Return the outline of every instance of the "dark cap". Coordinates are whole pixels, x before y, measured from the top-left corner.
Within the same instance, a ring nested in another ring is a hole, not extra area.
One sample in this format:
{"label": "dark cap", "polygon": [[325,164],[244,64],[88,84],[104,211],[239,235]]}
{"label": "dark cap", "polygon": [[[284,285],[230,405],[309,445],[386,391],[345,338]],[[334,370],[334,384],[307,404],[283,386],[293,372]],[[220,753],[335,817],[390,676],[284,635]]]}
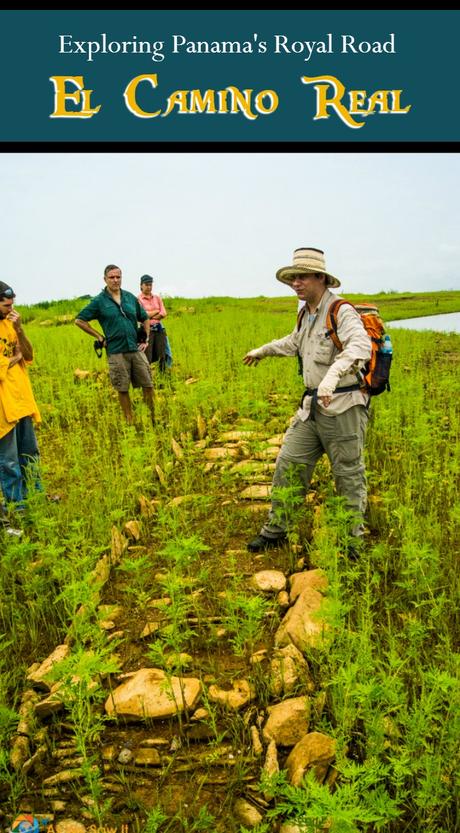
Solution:
{"label": "dark cap", "polygon": [[152,284],[154,281],[154,280],[150,275],[146,274],[140,278],[140,282],[141,286],[143,283],[148,283]]}
{"label": "dark cap", "polygon": [[5,297],[11,298],[15,297],[15,294],[12,288],[7,284],[2,281],[0,281],[0,298],[4,296]]}

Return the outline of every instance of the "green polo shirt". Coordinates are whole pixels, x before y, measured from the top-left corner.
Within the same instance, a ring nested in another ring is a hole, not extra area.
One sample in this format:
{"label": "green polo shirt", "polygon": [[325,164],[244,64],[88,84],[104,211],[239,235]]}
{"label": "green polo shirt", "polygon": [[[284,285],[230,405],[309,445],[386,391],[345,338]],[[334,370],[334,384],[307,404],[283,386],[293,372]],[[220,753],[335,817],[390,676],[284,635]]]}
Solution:
{"label": "green polo shirt", "polygon": [[82,309],[76,317],[87,322],[97,320],[100,324],[107,342],[107,353],[111,354],[138,351],[137,337],[137,322],[143,322],[149,317],[135,296],[131,293],[121,289],[121,304],[116,303],[105,287],[89,304]]}

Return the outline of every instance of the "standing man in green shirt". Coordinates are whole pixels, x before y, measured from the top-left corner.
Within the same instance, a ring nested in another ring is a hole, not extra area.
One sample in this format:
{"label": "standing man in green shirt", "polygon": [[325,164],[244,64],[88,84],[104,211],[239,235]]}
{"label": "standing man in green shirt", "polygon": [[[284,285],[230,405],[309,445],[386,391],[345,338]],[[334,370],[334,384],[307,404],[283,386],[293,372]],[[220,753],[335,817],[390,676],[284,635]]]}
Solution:
{"label": "standing man in green shirt", "polygon": [[[149,339],[150,322],[147,314],[133,294],[121,289],[122,275],[121,269],[113,264],[109,264],[104,271],[105,288],[80,311],[75,321],[77,326],[97,340],[107,350],[110,380],[118,394],[121,407],[127,423],[132,424],[133,416],[129,391],[130,382],[135,387],[142,387],[144,401],[148,406],[154,424],[153,382],[149,363],[145,355],[145,350]],[[142,322],[146,335],[146,341],[138,345],[137,336],[137,322]],[[101,325],[104,337],[88,323],[96,319]]]}

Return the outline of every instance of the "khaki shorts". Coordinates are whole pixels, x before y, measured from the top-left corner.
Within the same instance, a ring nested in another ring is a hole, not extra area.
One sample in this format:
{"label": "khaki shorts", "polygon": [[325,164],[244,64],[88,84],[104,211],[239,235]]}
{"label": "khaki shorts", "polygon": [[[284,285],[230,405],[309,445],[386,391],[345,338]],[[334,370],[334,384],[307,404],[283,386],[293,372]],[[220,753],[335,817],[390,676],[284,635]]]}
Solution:
{"label": "khaki shorts", "polygon": [[133,387],[152,388],[153,384],[151,372],[149,363],[144,353],[139,351],[113,354],[108,356],[109,374],[111,382],[115,390],[119,392],[127,392],[131,383]]}

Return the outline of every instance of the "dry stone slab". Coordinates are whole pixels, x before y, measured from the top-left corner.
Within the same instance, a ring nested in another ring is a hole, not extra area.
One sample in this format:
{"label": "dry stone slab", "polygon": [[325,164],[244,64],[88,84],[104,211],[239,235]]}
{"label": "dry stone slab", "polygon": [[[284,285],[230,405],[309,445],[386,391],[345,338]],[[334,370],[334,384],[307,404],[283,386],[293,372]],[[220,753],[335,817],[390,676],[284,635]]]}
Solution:
{"label": "dry stone slab", "polygon": [[243,490],[240,494],[240,498],[244,500],[258,500],[268,498],[270,494],[271,485],[267,484],[259,484],[250,486]]}
{"label": "dry stone slab", "polygon": [[268,708],[269,717],[263,729],[263,734],[264,740],[268,743],[273,739],[277,745],[286,746],[293,746],[297,743],[308,733],[311,707],[309,697],[303,696],[301,697],[291,698]]}
{"label": "dry stone slab", "polygon": [[271,694],[276,697],[292,694],[300,682],[309,692],[313,692],[314,686],[310,677],[308,665],[303,655],[292,643],[281,649],[275,649],[272,656],[270,664],[270,681],[269,685]]}
{"label": "dry stone slab", "polygon": [[41,690],[46,691],[50,691],[52,687],[52,684],[47,682],[45,678],[55,666],[69,655],[70,651],[69,645],[65,644],[61,644],[55,648],[53,652],[42,662],[36,670],[30,671],[27,676],[27,680],[32,683]]}
{"label": "dry stone slab", "polygon": [[222,689],[215,685],[211,685],[208,690],[208,695],[210,700],[221,704],[227,708],[235,711],[241,709],[250,702],[255,699],[255,691],[253,686],[246,679],[232,681],[232,689]]}
{"label": "dry stone slab", "polygon": [[105,704],[105,710],[108,715],[112,716],[116,715],[135,720],[147,718],[158,719],[173,716],[185,710],[193,710],[198,702],[201,692],[201,682],[195,678],[180,678],[175,676],[169,677],[160,669],[144,668],[135,673],[112,692]]}
{"label": "dry stone slab", "polygon": [[265,570],[255,573],[252,577],[250,583],[252,588],[259,591],[270,593],[274,593],[285,590],[286,584],[286,576],[281,571],[273,570]]}
{"label": "dry stone slab", "polygon": [[315,569],[303,572],[295,573],[290,577],[290,601],[292,605],[301,593],[308,588],[324,593],[327,589],[328,585],[327,577],[324,571],[320,569]]}
{"label": "dry stone slab", "polygon": [[288,610],[275,635],[275,645],[280,648],[292,643],[302,652],[320,645],[323,640],[328,626],[321,618],[319,614],[324,598],[321,593],[311,588],[306,588],[298,597],[293,607]]}
{"label": "dry stone slab", "polygon": [[243,798],[238,798],[233,805],[233,810],[235,818],[243,825],[249,828],[254,828],[261,824],[264,816],[254,806]]}
{"label": "dry stone slab", "polygon": [[138,766],[161,766],[161,760],[160,755],[157,749],[153,748],[144,748],[136,751],[134,757],[134,764]]}
{"label": "dry stone slab", "polygon": [[335,758],[336,748],[336,741],[332,738],[324,734],[317,732],[311,732],[299,741],[293,748],[286,761],[286,767],[290,783],[294,786],[300,786],[305,775],[309,769],[313,768],[318,781],[323,782],[327,774],[328,768]]}
{"label": "dry stone slab", "polygon": [[[279,764],[278,760],[277,747],[275,741],[271,740],[268,745],[266,756],[263,768],[263,774],[269,777],[273,776],[279,772]],[[267,798],[267,795],[264,796]]]}
{"label": "dry stone slab", "polygon": [[55,826],[56,833],[86,833],[86,827],[81,823],[75,820],[71,819],[65,819],[58,822]]}
{"label": "dry stone slab", "polygon": [[214,447],[210,448],[204,449],[203,454],[206,460],[211,461],[232,459],[238,457],[239,453],[239,450],[235,448],[223,447]]}

